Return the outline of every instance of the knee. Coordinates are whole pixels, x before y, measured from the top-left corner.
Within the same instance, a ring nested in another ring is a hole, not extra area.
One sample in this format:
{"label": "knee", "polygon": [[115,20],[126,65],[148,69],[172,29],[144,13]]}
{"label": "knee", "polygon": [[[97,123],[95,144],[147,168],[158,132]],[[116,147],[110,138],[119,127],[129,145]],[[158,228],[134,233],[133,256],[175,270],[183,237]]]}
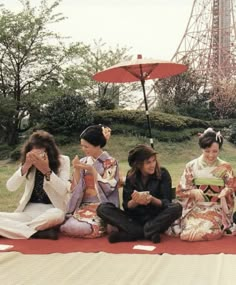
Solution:
{"label": "knee", "polygon": [[57,208],[52,208],[48,210],[47,211],[47,212],[51,218],[52,219],[56,221],[57,221],[58,224],[62,223],[64,221],[65,217],[65,213],[61,210]]}
{"label": "knee", "polygon": [[180,218],[182,215],[183,208],[181,204],[179,203],[174,203],[170,205],[169,208],[170,214],[176,219]]}
{"label": "knee", "polygon": [[77,220],[76,220],[72,217],[70,218],[63,223],[60,227],[60,231],[63,233],[68,234],[72,234],[72,233],[75,229],[76,227],[77,229]]}
{"label": "knee", "polygon": [[173,207],[175,214],[176,212],[176,215],[180,217],[182,214],[183,208],[181,204],[179,203],[175,203],[174,205],[173,203]]}
{"label": "knee", "polygon": [[92,233],[92,228],[90,224],[82,222],[80,222],[73,217],[70,217],[62,226],[61,224],[60,231],[64,234],[73,237],[84,237]]}
{"label": "knee", "polygon": [[99,217],[103,216],[107,214],[111,208],[115,208],[114,204],[113,204],[109,202],[107,203],[101,203],[97,208],[97,214]]}
{"label": "knee", "polygon": [[148,233],[150,230],[151,226],[149,221],[148,221],[144,224],[143,228],[144,234]]}

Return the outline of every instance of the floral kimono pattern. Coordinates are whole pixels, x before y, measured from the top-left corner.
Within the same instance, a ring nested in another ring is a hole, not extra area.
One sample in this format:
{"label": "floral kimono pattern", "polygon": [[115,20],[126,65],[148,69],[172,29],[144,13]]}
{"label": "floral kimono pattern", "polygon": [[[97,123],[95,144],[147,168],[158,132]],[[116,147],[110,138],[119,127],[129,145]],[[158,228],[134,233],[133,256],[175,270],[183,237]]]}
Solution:
{"label": "floral kimono pattern", "polygon": [[[214,164],[210,166],[203,160],[203,156],[200,157],[192,161],[187,164],[176,191],[176,195],[183,205],[183,214],[181,219],[172,226],[172,231],[175,227],[174,233],[179,235],[181,239],[190,241],[209,240],[220,238],[224,232],[230,228],[232,224],[232,216],[234,205],[234,175],[231,165],[218,158]],[[201,202],[197,202],[190,198],[190,190],[201,189],[203,192],[205,201]],[[226,192],[226,197],[218,197],[222,191]]]}
{"label": "floral kimono pattern", "polygon": [[81,171],[80,177],[81,177],[79,182],[76,186],[73,192],[69,205],[68,209],[68,213],[72,214],[74,218],[81,222],[89,224],[91,228],[91,234],[82,237],[87,238],[93,238],[101,236],[106,232],[106,228],[102,220],[97,216],[96,211],[99,204],[103,202],[111,202],[118,207],[119,203],[118,186],[119,177],[117,161],[111,157],[104,151],[101,156],[96,160],[91,157],[86,157],[80,160],[83,162],[94,166],[97,172],[97,176],[96,178],[90,173],[84,170]]}

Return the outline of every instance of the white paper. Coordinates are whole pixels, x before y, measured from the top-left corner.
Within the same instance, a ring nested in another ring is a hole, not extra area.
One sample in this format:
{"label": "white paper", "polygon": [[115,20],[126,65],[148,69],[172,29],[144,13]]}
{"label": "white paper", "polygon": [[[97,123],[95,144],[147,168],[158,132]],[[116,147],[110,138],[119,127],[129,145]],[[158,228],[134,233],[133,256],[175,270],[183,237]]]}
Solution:
{"label": "white paper", "polygon": [[0,250],[4,250],[9,249],[13,247],[13,245],[1,244],[0,245]]}
{"label": "white paper", "polygon": [[134,248],[132,249],[137,249],[141,250],[152,251],[156,248],[156,246],[142,245],[136,245],[132,247]]}

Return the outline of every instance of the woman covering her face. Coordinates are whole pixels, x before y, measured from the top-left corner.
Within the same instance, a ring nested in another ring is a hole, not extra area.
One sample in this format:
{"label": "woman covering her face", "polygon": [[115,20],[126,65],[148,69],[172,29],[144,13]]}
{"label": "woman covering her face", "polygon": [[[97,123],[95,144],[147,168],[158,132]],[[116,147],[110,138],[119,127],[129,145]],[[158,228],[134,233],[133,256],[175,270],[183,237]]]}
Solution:
{"label": "woman covering her face", "polygon": [[38,130],[31,135],[22,148],[22,152],[21,165],[13,175],[7,181],[6,186],[9,191],[15,191],[19,189],[22,184],[25,184],[25,190],[17,208],[14,213],[0,213],[0,236],[16,239],[39,238],[58,239],[58,231],[54,228],[59,225],[64,221],[66,208],[70,194],[69,189],[70,161],[68,156],[61,155],[52,135],[47,132],[42,130]]}
{"label": "woman covering her face", "polygon": [[128,161],[131,168],[130,169],[127,174],[123,190],[123,205],[124,211],[114,206],[114,204],[108,203],[104,203],[99,206],[97,210],[98,215],[107,223],[117,227],[118,231],[111,232],[109,236],[109,241],[113,243],[123,241],[129,241],[141,239],[147,239],[156,243],[160,242],[160,234],[164,232],[173,222],[181,216],[182,212],[182,206],[178,203],[171,203],[172,193],[171,177],[167,169],[160,167],[156,157],[156,153],[150,146],[144,145],[138,145],[130,151],[128,157]]}
{"label": "woman covering her face", "polygon": [[184,207],[184,211],[182,221],[182,226],[180,234],[181,239],[193,241],[198,240],[208,240],[220,238],[225,231],[229,231],[232,224],[232,216],[234,204],[233,196],[234,186],[234,176],[232,166],[218,157],[223,144],[223,138],[220,132],[215,132],[212,128],[208,128],[204,133],[199,135],[199,143],[202,153],[199,157],[187,163],[184,171],[181,177],[180,182],[177,188],[177,197],[182,200]]}
{"label": "woman covering her face", "polygon": [[118,166],[117,161],[106,152],[103,148],[109,138],[111,133],[110,129],[101,125],[93,125],[83,131],[80,137],[80,144],[85,156],[80,160],[77,155],[73,160],[72,165],[74,170],[73,173],[71,189],[72,195],[68,208],[68,218],[61,227],[61,231],[68,236],[90,238],[99,237],[105,233],[106,229],[101,219],[97,216],[96,211],[99,204],[103,202],[111,202],[117,207],[119,203],[118,187],[119,177]]}

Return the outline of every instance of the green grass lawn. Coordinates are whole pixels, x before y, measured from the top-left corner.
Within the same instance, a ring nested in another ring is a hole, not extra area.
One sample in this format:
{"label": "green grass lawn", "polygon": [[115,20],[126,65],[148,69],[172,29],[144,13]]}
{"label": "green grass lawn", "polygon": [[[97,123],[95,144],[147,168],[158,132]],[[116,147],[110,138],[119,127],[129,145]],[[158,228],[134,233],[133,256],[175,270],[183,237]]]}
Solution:
{"label": "green grass lawn", "polygon": [[[186,163],[195,158],[201,154],[198,144],[198,138],[194,136],[191,140],[179,143],[170,143],[154,141],[154,146],[158,154],[158,158],[161,164],[169,170],[173,181],[173,186],[176,186]],[[13,193],[6,190],[5,184],[7,180],[17,168],[19,164],[19,162],[0,161],[0,211],[10,211],[14,210],[22,194],[23,188]],[[127,157],[128,151],[138,143],[148,143],[148,139],[144,138],[133,137],[125,136],[127,137],[113,135],[105,149],[118,160],[121,172],[124,176],[128,170]],[[220,155],[221,158],[231,163],[236,173],[236,146],[226,141],[225,141],[222,149]],[[65,145],[60,147],[62,153],[70,156],[72,160],[76,153],[81,157],[83,156],[79,144],[74,144]]]}

